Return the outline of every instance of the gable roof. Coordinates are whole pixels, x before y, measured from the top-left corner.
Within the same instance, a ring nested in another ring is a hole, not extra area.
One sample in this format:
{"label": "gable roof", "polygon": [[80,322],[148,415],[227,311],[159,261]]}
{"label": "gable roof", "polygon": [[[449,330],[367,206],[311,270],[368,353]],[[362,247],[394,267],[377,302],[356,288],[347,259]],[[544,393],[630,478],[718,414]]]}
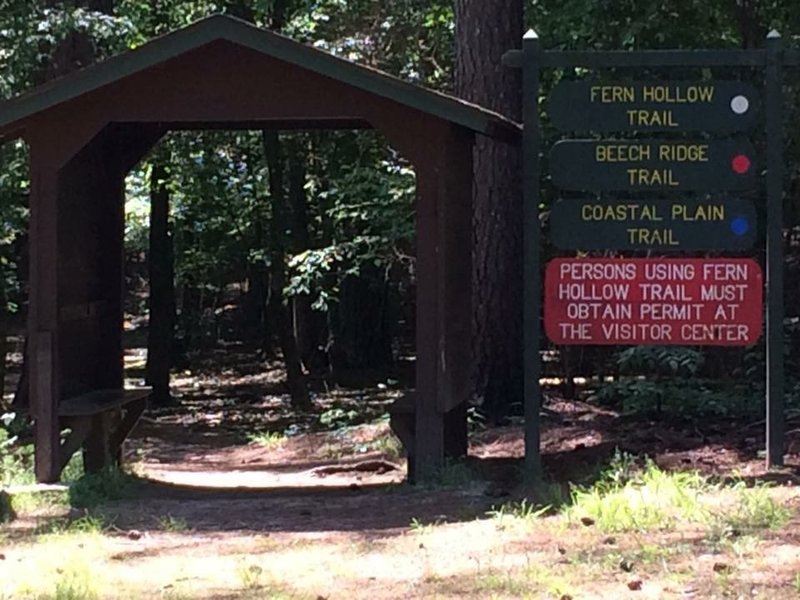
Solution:
{"label": "gable roof", "polygon": [[230,16],[217,15],[206,18],[177,31],[155,39],[136,49],[115,56],[46,83],[10,100],[0,103],[0,136],[14,129],[14,124],[21,120],[218,40],[225,40],[344,83],[372,94],[386,98],[485,135],[515,140],[521,132],[520,125],[496,113],[452,96],[412,84],[378,70],[357,64]]}

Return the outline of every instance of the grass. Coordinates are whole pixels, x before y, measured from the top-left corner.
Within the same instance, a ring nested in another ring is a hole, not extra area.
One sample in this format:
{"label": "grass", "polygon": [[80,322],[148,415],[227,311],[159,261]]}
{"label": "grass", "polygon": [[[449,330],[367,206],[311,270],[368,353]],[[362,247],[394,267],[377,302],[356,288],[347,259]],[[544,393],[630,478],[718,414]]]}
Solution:
{"label": "grass", "polygon": [[503,504],[488,511],[486,515],[501,521],[507,519],[536,520],[550,512],[553,506],[549,505],[540,506],[528,501],[526,498],[518,502],[511,502]]}
{"label": "grass", "polygon": [[85,475],[71,484],[69,492],[69,501],[72,506],[78,508],[92,508],[108,501],[129,497],[134,487],[134,478],[119,468],[110,468],[99,472]]}
{"label": "grass", "polygon": [[[405,531],[383,530],[378,538],[360,531],[255,533],[249,530],[210,536],[190,531],[179,538],[161,533],[188,529],[180,511],[160,517],[156,508],[150,514],[151,533],[142,541],[131,539],[90,513],[73,520],[53,520],[23,541],[12,535],[1,546],[8,559],[0,562],[0,599],[22,600],[119,598],[311,598],[335,596],[386,600],[403,597],[457,597],[469,600],[524,598],[532,599],[655,597],[692,590],[695,598],[750,596],[753,585],[758,587],[758,597],[786,600],[800,596],[800,579],[787,525],[797,490],[723,482],[695,474],[664,472],[653,463],[621,455],[599,474],[596,482],[573,488],[565,506],[554,492],[552,502],[540,503],[544,496],[501,504],[481,514],[486,498],[476,489],[448,492],[447,501],[460,499],[484,518],[456,520],[457,507],[442,508],[442,521],[418,516]],[[421,490],[397,500],[424,505],[442,495]],[[632,580],[643,580],[646,590],[631,594],[627,586]]]}
{"label": "grass", "polygon": [[403,457],[405,451],[399,439],[390,432],[386,433],[377,437],[363,446],[365,452],[373,451],[382,453],[387,459],[396,461]]}
{"label": "grass", "polygon": [[87,514],[76,519],[62,518],[53,519],[46,522],[36,528],[35,533],[41,536],[59,536],[79,534],[100,534],[109,526],[102,517]]}
{"label": "grass", "polygon": [[158,525],[161,530],[173,533],[180,533],[189,531],[189,527],[187,521],[183,518],[170,515],[160,516],[158,520]]}
{"label": "grass", "polygon": [[[723,531],[741,533],[782,527],[791,517],[791,511],[772,498],[766,485],[746,486],[741,482],[728,487],[694,473],[663,471],[649,460],[639,472],[631,470],[626,457],[621,467],[619,461],[615,462],[598,482],[589,487],[574,487],[572,494],[572,504],[563,511],[570,523],[596,527],[607,533],[630,532],[675,531],[679,526],[694,525],[707,528],[711,534],[719,535]],[[720,498],[728,500],[720,504]]]}
{"label": "grass", "polygon": [[496,594],[509,595],[515,598],[528,598],[539,597],[556,598],[572,597],[575,593],[573,585],[555,569],[549,568],[543,565],[529,564],[522,569],[491,570],[476,575],[471,583],[470,587],[483,594],[496,595]]}
{"label": "grass", "polygon": [[435,527],[442,524],[438,521],[427,523],[415,517],[411,521],[409,525],[410,530],[418,535],[429,535],[433,532]]}
{"label": "grass", "polygon": [[37,600],[80,600],[94,600],[99,599],[99,594],[94,586],[92,574],[86,566],[71,566],[63,571],[60,575],[55,584],[55,588],[52,596],[48,595],[40,596]]}
{"label": "grass", "polygon": [[247,438],[250,442],[258,444],[269,449],[276,449],[285,443],[287,439],[284,433],[280,432],[261,431],[249,434],[248,434]]}
{"label": "grass", "polygon": [[264,570],[260,565],[250,562],[244,562],[238,566],[236,572],[242,586],[246,590],[254,590],[263,587],[263,582]]}

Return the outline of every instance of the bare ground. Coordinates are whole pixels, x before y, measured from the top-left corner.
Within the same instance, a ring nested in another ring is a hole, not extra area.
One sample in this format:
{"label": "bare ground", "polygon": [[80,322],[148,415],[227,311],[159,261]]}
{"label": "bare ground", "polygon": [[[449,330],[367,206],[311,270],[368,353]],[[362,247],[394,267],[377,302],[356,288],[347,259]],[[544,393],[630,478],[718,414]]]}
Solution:
{"label": "bare ground", "polygon": [[[400,392],[385,386],[364,390],[315,388],[318,412],[298,416],[291,411],[277,371],[219,368],[212,366],[176,379],[180,406],[150,413],[137,428],[126,449],[128,461],[139,480],[131,497],[104,505],[100,512],[112,526],[102,534],[38,535],[34,531],[52,517],[33,514],[0,529],[0,598],[46,598],[66,576],[88,577],[99,598],[602,598],[800,598],[800,531],[796,514],[783,530],[743,536],[723,546],[711,542],[707,532],[685,525],[672,530],[612,535],[553,516],[531,521],[486,516],[493,506],[519,498],[524,435],[519,423],[474,433],[467,470],[455,466],[446,474],[454,487],[414,488],[404,484],[405,467],[383,422],[325,431],[319,415],[336,407],[377,417]],[[652,456],[663,468],[696,470],[717,476],[776,481],[782,485],[770,492],[778,501],[796,511],[800,456],[790,452],[785,469],[767,473],[758,453],[763,446],[763,425],[728,421],[702,424],[657,422],[626,417],[585,403],[550,399],[542,422],[544,462],[549,478],[567,488],[569,482],[589,482],[616,449]],[[278,432],[257,442],[247,437],[260,431]],[[792,433],[789,449],[800,447]]]}

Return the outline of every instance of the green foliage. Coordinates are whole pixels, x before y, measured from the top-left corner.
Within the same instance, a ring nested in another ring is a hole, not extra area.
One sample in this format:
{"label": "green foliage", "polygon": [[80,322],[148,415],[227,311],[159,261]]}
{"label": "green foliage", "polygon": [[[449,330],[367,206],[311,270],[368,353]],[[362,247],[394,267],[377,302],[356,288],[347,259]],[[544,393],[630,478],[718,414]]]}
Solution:
{"label": "green foliage", "polygon": [[247,563],[243,562],[237,567],[236,572],[242,587],[246,590],[256,590],[262,588],[264,584],[264,570],[260,565],[253,563]]}
{"label": "green foliage", "polygon": [[183,517],[176,517],[170,514],[170,515],[161,516],[158,520],[158,525],[161,530],[173,533],[181,533],[189,530],[188,522]]}
{"label": "green foliage", "polygon": [[18,435],[12,434],[16,417],[15,413],[5,413],[0,416],[0,487],[33,483],[34,479],[31,467],[33,460],[33,444],[20,444]]}
{"label": "green foliage", "polygon": [[630,532],[669,531],[693,525],[706,528],[712,538],[718,539],[723,536],[779,528],[786,524],[792,516],[792,511],[774,498],[766,485],[746,486],[742,481],[728,486],[713,481],[694,472],[665,472],[648,459],[641,469],[630,455],[617,452],[608,467],[593,485],[572,488],[572,505],[565,507],[564,512],[570,522],[588,524],[606,532]]}
{"label": "green foliage", "polygon": [[319,422],[324,426],[334,429],[339,429],[349,427],[358,424],[363,419],[363,415],[354,409],[346,410],[343,408],[335,407],[321,413],[319,417]]}
{"label": "green foliage", "polygon": [[116,468],[109,468],[100,472],[87,474],[71,484],[69,494],[71,505],[77,508],[93,508],[105,502],[126,497],[132,493],[134,486],[134,480],[130,475]]}
{"label": "green foliage", "polygon": [[696,350],[684,347],[644,346],[633,346],[619,353],[617,357],[617,365],[622,373],[642,373],[687,376],[693,376],[697,374],[703,363],[704,359],[702,353]]}
{"label": "green foliage", "polygon": [[445,459],[444,465],[439,469],[431,483],[436,487],[451,488],[458,488],[467,486],[475,482],[477,476],[471,467],[463,460]]}
{"label": "green foliage", "polygon": [[248,434],[248,440],[258,444],[266,448],[276,448],[282,445],[287,439],[285,434],[278,432],[262,431]]}
{"label": "green foliage", "polygon": [[705,482],[696,474],[676,473],[665,473],[650,463],[641,475],[623,485],[618,485],[606,482],[586,489],[577,488],[573,490],[573,505],[566,510],[572,521],[589,517],[600,530],[609,532],[671,530],[679,523],[699,522],[706,514],[698,496]]}
{"label": "green foliage", "polygon": [[93,535],[102,533],[107,528],[107,524],[102,517],[85,514],[75,519],[65,518],[59,518],[50,520],[37,527],[36,531],[37,535],[56,536],[87,534]]}
{"label": "green foliage", "polygon": [[500,521],[511,518],[527,521],[536,520],[550,512],[552,508],[550,505],[541,506],[530,502],[526,499],[520,500],[522,501],[505,503],[487,512],[487,515]]}
{"label": "green foliage", "polygon": [[736,499],[731,511],[721,515],[721,519],[730,531],[740,534],[764,529],[775,530],[782,528],[789,522],[793,514],[790,509],[774,499],[770,494],[770,487],[766,485],[761,485],[749,487],[743,482],[737,482],[733,488],[736,494]]}
{"label": "green foliage", "polygon": [[59,570],[54,585],[53,592],[35,595],[35,600],[99,600],[100,595],[95,584],[93,575],[89,567],[82,563],[72,562]]}
{"label": "green foliage", "polygon": [[602,405],[618,408],[627,413],[642,413],[655,412],[676,417],[697,418],[708,417],[751,416],[759,413],[762,407],[752,399],[761,396],[757,386],[725,383],[705,378],[654,380],[639,378],[621,378],[613,382],[604,384],[592,395],[592,400]]}
{"label": "green foliage", "polygon": [[754,377],[727,377],[722,379],[702,376],[706,356],[698,350],[682,347],[634,346],[616,354],[615,361],[621,375],[613,381],[601,384],[591,398],[599,404],[620,409],[627,413],[655,413],[688,418],[743,416],[750,416],[761,410],[759,404],[753,402],[753,398],[762,396],[760,378]]}

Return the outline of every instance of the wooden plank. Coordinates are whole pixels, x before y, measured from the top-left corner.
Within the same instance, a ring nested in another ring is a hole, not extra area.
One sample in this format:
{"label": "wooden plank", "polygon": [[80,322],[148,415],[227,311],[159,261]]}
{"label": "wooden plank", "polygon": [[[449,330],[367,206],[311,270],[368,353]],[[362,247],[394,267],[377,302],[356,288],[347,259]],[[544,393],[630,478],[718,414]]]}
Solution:
{"label": "wooden plank", "polygon": [[65,400],[59,405],[58,414],[63,417],[92,416],[103,412],[121,408],[130,403],[145,399],[152,393],[150,388],[120,390],[114,389],[98,390],[70,398]]}

